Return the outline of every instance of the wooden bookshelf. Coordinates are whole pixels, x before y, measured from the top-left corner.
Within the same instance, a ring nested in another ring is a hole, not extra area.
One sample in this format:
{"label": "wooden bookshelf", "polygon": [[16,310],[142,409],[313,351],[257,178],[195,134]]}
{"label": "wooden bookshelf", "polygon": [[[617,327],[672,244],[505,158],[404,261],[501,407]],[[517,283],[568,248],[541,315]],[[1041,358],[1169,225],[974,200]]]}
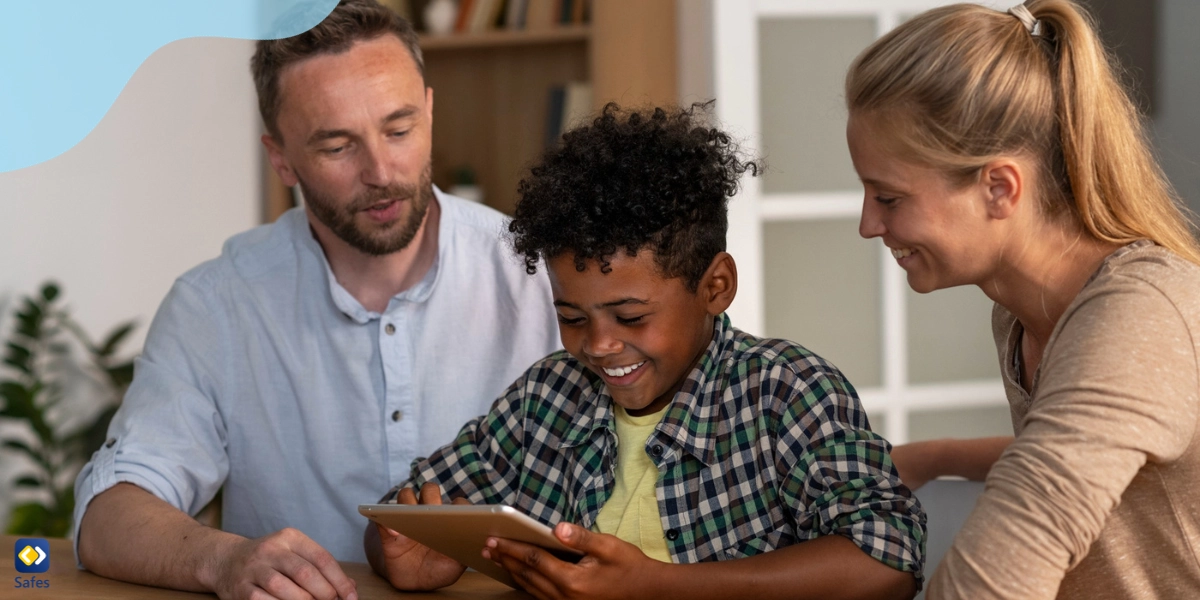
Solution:
{"label": "wooden bookshelf", "polygon": [[514,31],[504,30],[495,30],[482,33],[435,35],[421,35],[421,45],[423,52],[435,52],[446,50],[485,47],[490,48],[508,46],[540,45],[567,42],[584,42],[590,37],[591,29],[590,25],[571,25],[531,30]]}
{"label": "wooden bookshelf", "polygon": [[[526,169],[544,150],[550,87],[574,81],[591,81],[595,109],[612,100],[629,107],[678,103],[677,84],[676,0],[593,0],[590,24],[517,31],[492,31],[481,33],[422,37],[427,83],[434,91],[433,179],[444,190],[453,184],[452,172],[463,166],[471,167],[484,191],[486,204],[510,214],[516,202],[516,186]],[[265,219],[272,220],[288,206],[279,202],[278,182],[268,185],[267,198],[276,200],[264,208]]]}

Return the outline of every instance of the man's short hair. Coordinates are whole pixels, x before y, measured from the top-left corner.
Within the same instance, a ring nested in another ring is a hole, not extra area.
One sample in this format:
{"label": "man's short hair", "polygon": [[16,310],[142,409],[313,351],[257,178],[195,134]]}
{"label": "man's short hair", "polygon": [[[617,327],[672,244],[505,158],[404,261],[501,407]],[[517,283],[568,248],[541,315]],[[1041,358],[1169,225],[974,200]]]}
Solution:
{"label": "man's short hair", "polygon": [[372,40],[390,33],[400,39],[412,56],[420,73],[424,78],[424,64],[416,32],[408,21],[389,9],[380,5],[374,0],[340,0],[336,8],[317,26],[296,36],[275,40],[264,40],[257,42],[256,51],[251,60],[251,68],[256,88],[260,113],[266,128],[274,138],[282,143],[277,124],[278,113],[281,103],[279,84],[280,73],[289,65],[317,55],[343,53],[356,42]]}
{"label": "man's short hair", "polygon": [[525,258],[528,273],[535,273],[539,261],[571,252],[578,270],[584,271],[588,260],[596,260],[602,272],[610,271],[610,258],[620,250],[632,257],[646,247],[654,252],[656,262],[665,278],[680,277],[693,293],[714,257],[725,249],[727,199],[736,193],[743,172],[758,173],[758,164],[743,157],[730,135],[712,126],[707,117],[711,102],[682,109],[676,107],[624,110],[610,102],[594,120],[565,134],[559,147],[549,150],[518,185],[519,201],[509,228],[514,249]]}

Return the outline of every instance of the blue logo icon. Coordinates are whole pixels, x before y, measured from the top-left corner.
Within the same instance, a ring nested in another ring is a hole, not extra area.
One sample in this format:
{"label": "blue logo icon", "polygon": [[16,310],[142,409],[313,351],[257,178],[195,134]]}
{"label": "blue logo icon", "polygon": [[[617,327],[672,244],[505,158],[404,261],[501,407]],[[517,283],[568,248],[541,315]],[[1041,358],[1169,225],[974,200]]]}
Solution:
{"label": "blue logo icon", "polygon": [[20,538],[16,540],[14,551],[15,570],[19,573],[43,573],[48,571],[50,565],[49,546],[46,539],[38,538]]}

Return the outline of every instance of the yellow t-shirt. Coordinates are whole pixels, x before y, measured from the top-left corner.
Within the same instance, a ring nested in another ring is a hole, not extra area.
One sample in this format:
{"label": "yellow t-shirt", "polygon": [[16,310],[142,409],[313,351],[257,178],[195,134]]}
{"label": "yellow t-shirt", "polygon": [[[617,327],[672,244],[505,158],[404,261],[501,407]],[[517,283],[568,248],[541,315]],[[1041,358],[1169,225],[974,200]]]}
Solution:
{"label": "yellow t-shirt", "polygon": [[618,441],[618,455],[615,473],[615,486],[612,493],[598,513],[594,529],[601,533],[611,534],[640,548],[647,556],[665,562],[672,562],[662,527],[656,493],[656,484],[660,473],[645,451],[645,443],[665,413],[665,409],[653,414],[638,417],[630,416],[621,406],[615,406],[615,422]]}

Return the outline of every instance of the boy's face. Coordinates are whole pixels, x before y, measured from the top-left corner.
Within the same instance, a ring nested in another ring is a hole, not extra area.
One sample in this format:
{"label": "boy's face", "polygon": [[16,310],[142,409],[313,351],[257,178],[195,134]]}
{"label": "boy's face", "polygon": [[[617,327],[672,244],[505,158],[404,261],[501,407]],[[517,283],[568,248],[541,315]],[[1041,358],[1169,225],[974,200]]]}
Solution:
{"label": "boy's face", "polygon": [[567,253],[548,259],[547,265],[560,325],[561,338],[565,349],[604,380],[613,400],[633,415],[653,414],[669,403],[711,340],[714,316],[729,305],[710,294],[712,266],[695,293],[688,291],[682,278],[664,278],[651,250],[642,250],[633,258],[620,250],[610,258],[611,271],[602,274],[598,261],[588,260],[584,272],[576,270],[574,254]]}

